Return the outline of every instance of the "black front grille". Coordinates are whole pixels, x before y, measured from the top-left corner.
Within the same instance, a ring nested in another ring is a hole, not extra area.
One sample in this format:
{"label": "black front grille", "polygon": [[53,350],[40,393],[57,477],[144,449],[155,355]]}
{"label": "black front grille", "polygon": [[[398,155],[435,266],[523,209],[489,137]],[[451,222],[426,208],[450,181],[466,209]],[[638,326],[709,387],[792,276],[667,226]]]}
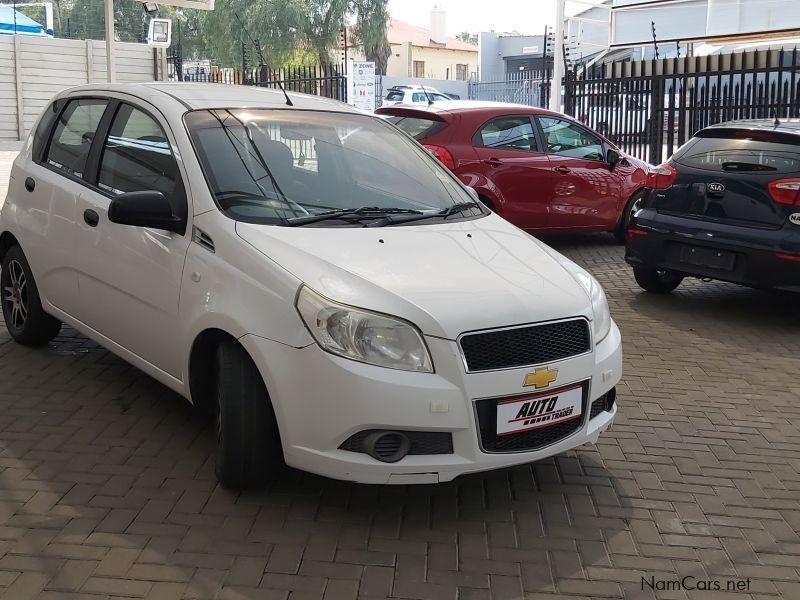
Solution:
{"label": "black front grille", "polygon": [[586,414],[587,402],[587,392],[584,384],[581,416],[572,420],[545,427],[523,432],[500,436],[496,434],[497,410],[498,399],[491,399],[479,400],[475,402],[481,447],[486,452],[492,452],[496,453],[529,451],[540,449],[560,441],[573,434],[581,428]]}
{"label": "black front grille", "polygon": [[598,415],[606,409],[606,399],[605,395],[592,402],[590,410],[590,414],[589,418],[592,419]]}
{"label": "black front grille", "polygon": [[590,335],[588,322],[582,318],[568,321],[463,335],[460,342],[469,372],[475,372],[527,366],[559,360],[584,353],[590,350]]}
{"label": "black front grille", "polygon": [[[410,444],[409,455],[416,455],[453,454],[453,450],[452,433],[446,432],[397,431],[408,437]],[[364,446],[364,440],[371,434],[380,430],[364,430],[353,435],[340,445],[340,449],[346,450],[354,452],[365,453]]]}

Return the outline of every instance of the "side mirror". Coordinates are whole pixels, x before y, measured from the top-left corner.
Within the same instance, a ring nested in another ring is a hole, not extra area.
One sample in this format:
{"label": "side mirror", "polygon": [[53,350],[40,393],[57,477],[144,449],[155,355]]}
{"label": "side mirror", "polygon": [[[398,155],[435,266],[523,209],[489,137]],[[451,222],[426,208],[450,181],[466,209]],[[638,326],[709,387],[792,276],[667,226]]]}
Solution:
{"label": "side mirror", "polygon": [[614,170],[619,163],[621,159],[620,154],[616,151],[610,148],[606,151],[606,161],[612,171]]}
{"label": "side mirror", "polygon": [[174,215],[170,203],[160,191],[137,191],[124,193],[114,198],[111,203],[108,210],[108,217],[110,221],[118,224],[159,229],[175,232],[184,235],[186,228],[186,223],[184,219]]}

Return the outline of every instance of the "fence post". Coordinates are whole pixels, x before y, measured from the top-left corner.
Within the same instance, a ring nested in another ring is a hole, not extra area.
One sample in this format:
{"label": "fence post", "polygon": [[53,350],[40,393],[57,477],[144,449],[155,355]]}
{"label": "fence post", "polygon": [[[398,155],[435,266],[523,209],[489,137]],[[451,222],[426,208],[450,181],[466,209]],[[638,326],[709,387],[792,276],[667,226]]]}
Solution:
{"label": "fence post", "polygon": [[16,94],[17,114],[18,140],[23,142],[25,133],[24,128],[24,101],[22,75],[21,37],[18,35],[14,35],[14,58],[15,72]]}
{"label": "fence post", "polygon": [[89,84],[93,83],[93,43],[91,39],[85,39],[86,49],[86,58],[87,80]]}

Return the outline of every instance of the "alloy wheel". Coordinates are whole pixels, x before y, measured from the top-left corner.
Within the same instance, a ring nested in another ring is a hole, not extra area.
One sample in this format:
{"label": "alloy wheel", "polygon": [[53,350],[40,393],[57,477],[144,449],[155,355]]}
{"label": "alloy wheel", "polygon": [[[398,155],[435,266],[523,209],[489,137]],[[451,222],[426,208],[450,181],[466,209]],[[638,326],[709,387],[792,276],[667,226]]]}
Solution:
{"label": "alloy wheel", "polygon": [[22,264],[16,260],[10,260],[7,266],[7,274],[4,278],[3,296],[3,300],[6,304],[7,310],[10,320],[10,324],[16,329],[21,330],[25,325],[28,314],[28,304],[27,283],[24,270]]}

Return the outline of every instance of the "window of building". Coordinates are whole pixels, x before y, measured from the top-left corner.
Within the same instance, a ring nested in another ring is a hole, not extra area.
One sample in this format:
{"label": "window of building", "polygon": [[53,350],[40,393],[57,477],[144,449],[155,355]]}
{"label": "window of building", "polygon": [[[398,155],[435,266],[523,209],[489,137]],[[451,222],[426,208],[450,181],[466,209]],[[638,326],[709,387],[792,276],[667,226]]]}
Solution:
{"label": "window of building", "polygon": [[413,61],[413,70],[415,78],[425,78],[425,61]]}
{"label": "window of building", "polygon": [[456,79],[460,81],[466,81],[468,78],[468,65],[464,64],[456,64]]}

